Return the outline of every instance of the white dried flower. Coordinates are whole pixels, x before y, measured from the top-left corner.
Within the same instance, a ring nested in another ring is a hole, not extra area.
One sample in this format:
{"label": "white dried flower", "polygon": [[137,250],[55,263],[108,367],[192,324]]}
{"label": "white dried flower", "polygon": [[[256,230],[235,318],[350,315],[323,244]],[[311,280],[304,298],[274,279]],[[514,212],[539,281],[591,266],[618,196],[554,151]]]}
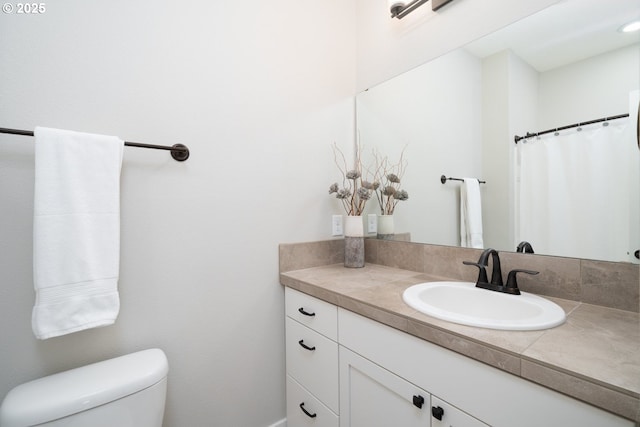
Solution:
{"label": "white dried flower", "polygon": [[376,180],[373,182],[379,183],[375,190],[375,195],[378,201],[382,215],[392,215],[398,202],[408,199],[408,193],[400,188],[400,183],[407,164],[404,158],[404,148],[400,155],[399,161],[395,164],[390,162],[387,156],[383,156],[374,149],[374,155],[376,168],[374,176]]}
{"label": "white dried flower", "polygon": [[374,184],[369,182],[370,181],[362,181],[362,187],[368,190],[374,190]]}
{"label": "white dried flower", "polygon": [[341,189],[337,192],[336,197],[336,198],[341,199],[345,199],[349,198],[352,194],[349,190],[345,189]]}
{"label": "white dried flower", "polygon": [[388,196],[394,196],[395,192],[396,194],[396,189],[392,186],[387,186],[382,190],[383,195]]}
{"label": "white dried flower", "polygon": [[349,170],[351,171],[347,171],[346,176],[347,179],[355,180],[361,176],[361,174],[359,171],[355,170]]}
{"label": "white dried flower", "polygon": [[399,178],[396,174],[392,173],[391,173],[387,175],[387,179],[392,183],[400,183],[400,179]]}
{"label": "white dried flower", "polygon": [[360,187],[357,192],[359,198],[364,201],[369,200],[369,199],[371,196],[371,194],[369,190],[363,187]]}
{"label": "white dried flower", "polygon": [[394,198],[400,201],[403,201],[408,200],[409,196],[407,191],[405,190],[401,190],[397,192],[394,194]]}
{"label": "white dried flower", "polygon": [[367,201],[372,197],[372,192],[376,189],[378,185],[362,179],[363,171],[368,171],[368,167],[363,169],[358,149],[353,169],[349,169],[344,155],[335,143],[333,146],[334,155],[334,159],[342,175],[343,180],[342,183],[343,188],[338,187],[337,183],[330,186],[329,191],[330,194],[336,193],[336,198],[339,198],[348,216],[361,216]]}

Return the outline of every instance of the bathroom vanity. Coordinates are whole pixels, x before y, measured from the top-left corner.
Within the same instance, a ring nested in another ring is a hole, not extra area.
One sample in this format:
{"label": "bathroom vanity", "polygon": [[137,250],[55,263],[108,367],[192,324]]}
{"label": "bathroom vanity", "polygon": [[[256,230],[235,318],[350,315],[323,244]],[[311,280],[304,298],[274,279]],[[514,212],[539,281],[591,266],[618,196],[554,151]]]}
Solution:
{"label": "bathroom vanity", "polygon": [[[458,325],[424,315],[408,307],[402,300],[402,291],[414,284],[444,278],[424,273],[369,263],[362,269],[347,269],[341,264],[330,264],[290,270],[281,263],[280,281],[285,287],[286,324],[287,418],[289,426],[329,426],[352,427],[381,425],[478,427],[483,426],[629,426],[634,426],[638,420],[640,382],[638,352],[638,314],[552,297],[568,314],[567,323],[552,329],[537,331],[501,331]],[[593,347],[594,338],[603,342]]]}

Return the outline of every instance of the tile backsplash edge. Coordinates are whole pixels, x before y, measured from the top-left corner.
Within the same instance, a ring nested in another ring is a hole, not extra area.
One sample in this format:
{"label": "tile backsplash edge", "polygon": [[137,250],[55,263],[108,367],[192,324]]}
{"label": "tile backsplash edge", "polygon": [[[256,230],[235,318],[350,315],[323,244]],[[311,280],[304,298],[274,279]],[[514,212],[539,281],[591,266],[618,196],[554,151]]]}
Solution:
{"label": "tile backsplash edge", "polygon": [[344,244],[343,239],[328,240],[299,243],[284,243],[279,245],[279,272],[282,273],[289,271],[338,263],[344,261]]}
{"label": "tile backsplash edge", "polygon": [[[640,313],[640,266],[636,264],[611,262],[508,252],[500,252],[503,276],[516,267],[540,271],[538,276],[518,276],[519,287],[526,292],[577,301]],[[366,262],[446,277],[459,280],[475,281],[477,274],[477,268],[464,265],[461,261],[468,260],[476,261],[483,250],[388,240],[366,239],[365,246]],[[342,238],[312,242],[279,244],[279,260],[280,273],[295,270],[339,263],[343,262],[344,246]]]}

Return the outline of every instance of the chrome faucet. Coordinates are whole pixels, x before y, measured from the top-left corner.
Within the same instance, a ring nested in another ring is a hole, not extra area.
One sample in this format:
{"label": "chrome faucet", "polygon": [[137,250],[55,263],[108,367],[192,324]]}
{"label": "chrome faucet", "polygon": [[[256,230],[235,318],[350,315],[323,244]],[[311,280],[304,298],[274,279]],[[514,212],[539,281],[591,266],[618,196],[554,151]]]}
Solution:
{"label": "chrome faucet", "polygon": [[[520,272],[533,275],[540,273],[535,271],[520,269],[514,269],[509,272],[506,287],[503,283],[500,260],[498,252],[492,248],[488,248],[481,253],[478,262],[463,261],[463,264],[475,266],[479,268],[479,274],[476,283],[476,287],[516,295],[520,295],[520,291],[517,284],[516,274]],[[493,266],[492,269],[491,281],[488,280],[486,269],[488,266],[489,256],[491,256]]]}

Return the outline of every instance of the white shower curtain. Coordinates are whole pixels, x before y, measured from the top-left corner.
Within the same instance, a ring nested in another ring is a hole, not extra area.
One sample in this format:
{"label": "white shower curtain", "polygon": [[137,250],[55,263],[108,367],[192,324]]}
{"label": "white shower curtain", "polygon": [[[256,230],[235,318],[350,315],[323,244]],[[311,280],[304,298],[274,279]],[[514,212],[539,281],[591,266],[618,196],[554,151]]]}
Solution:
{"label": "white shower curtain", "polygon": [[516,239],[530,241],[536,253],[615,261],[632,261],[634,246],[638,244],[637,236],[631,236],[632,221],[639,221],[638,217],[632,218],[632,200],[636,200],[640,185],[638,169],[640,153],[630,133],[636,122],[627,118],[609,121],[606,127],[601,123],[560,131],[558,136],[551,133],[519,143],[516,147]]}

